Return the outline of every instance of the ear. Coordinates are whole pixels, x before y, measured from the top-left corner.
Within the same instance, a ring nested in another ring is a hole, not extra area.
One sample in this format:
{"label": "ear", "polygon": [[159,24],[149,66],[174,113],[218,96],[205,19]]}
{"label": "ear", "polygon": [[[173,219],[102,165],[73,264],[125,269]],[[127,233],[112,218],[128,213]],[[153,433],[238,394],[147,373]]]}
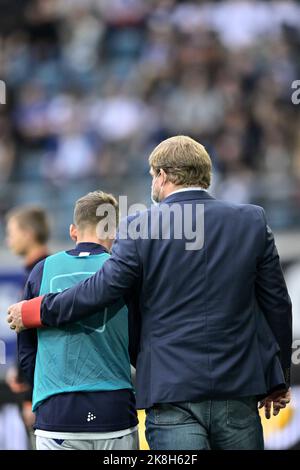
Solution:
{"label": "ear", "polygon": [[77,227],[73,224],[71,224],[69,230],[70,237],[76,244],[78,235],[77,231]]}
{"label": "ear", "polygon": [[160,172],[159,172],[162,177],[163,181],[163,186],[167,181],[167,173],[162,169],[160,169]]}

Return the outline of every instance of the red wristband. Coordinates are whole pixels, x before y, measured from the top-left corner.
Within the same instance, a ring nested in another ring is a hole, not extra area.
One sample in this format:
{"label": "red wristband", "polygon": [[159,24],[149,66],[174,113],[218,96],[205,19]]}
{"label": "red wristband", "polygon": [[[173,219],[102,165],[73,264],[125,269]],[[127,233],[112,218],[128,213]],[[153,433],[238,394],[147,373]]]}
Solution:
{"label": "red wristband", "polygon": [[41,304],[44,296],[40,296],[23,303],[21,308],[22,320],[24,326],[29,329],[30,328],[39,328],[43,326],[41,320],[40,309],[41,311]]}

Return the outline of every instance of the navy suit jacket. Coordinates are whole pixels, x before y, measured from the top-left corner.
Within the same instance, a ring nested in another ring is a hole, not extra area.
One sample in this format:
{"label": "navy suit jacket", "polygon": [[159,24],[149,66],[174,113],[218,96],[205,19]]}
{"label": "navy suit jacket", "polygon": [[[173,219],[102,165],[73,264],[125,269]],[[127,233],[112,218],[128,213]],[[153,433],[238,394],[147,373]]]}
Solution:
{"label": "navy suit jacket", "polygon": [[[140,215],[145,228],[149,222],[147,239],[141,238],[123,237],[134,218],[123,220],[111,257],[97,273],[78,285],[59,294],[49,294],[44,297],[41,307],[41,320],[44,325],[58,326],[84,318],[115,302],[122,295],[129,295],[135,289],[135,301],[139,327],[137,333],[138,338],[136,387],[138,408],[147,408],[156,403],[187,401],[197,401],[203,398],[232,398],[246,396],[263,396],[276,388],[286,388],[291,358],[292,327],[291,306],[272,232],[268,227],[263,208],[252,205],[238,205],[216,200],[206,192],[192,190],[172,194],[159,206]],[[154,239],[150,237],[151,213],[157,211],[160,218],[164,204],[171,205],[176,204],[189,206],[193,210],[192,217],[196,217],[195,206],[204,205],[204,246],[196,251],[186,250],[186,239],[175,239],[173,222],[169,239]]]}

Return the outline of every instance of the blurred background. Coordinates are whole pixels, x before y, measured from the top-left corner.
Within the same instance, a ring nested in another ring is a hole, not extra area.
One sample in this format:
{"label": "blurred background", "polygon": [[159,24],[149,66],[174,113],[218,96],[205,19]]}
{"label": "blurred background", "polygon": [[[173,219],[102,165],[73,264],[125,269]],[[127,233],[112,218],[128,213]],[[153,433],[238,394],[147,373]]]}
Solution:
{"label": "blurred background", "polygon": [[[300,338],[300,106],[292,103],[292,82],[300,78],[300,1],[231,0],[205,1],[143,0],[0,0],[0,79],[6,83],[6,104],[0,105],[0,303],[2,314],[8,305],[19,299],[23,276],[20,259],[10,253],[5,244],[5,214],[13,207],[30,203],[38,204],[49,213],[51,220],[51,251],[69,246],[68,225],[71,220],[74,201],[87,192],[98,188],[119,195],[127,195],[130,203],[150,203],[149,152],[162,140],[174,134],[188,134],[204,144],[212,157],[214,166],[213,196],[235,202],[260,204],[265,208],[269,222],[275,233],[294,308],[294,339]],[[268,448],[300,448],[300,365],[294,367],[293,379],[294,385],[292,406],[266,426],[266,443]],[[6,342],[6,364],[0,365],[0,376],[4,377],[7,367],[14,362],[14,337],[5,325],[5,314],[0,317],[0,338]]]}

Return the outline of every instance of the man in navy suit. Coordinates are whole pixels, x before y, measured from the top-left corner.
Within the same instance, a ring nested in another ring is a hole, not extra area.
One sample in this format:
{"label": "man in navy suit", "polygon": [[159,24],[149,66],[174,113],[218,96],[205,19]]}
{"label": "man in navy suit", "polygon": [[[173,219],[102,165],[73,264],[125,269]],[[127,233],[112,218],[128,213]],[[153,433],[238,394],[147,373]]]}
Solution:
{"label": "man in navy suit", "polygon": [[269,414],[272,401],[274,415],[289,401],[289,373],[291,357],[292,325],[291,304],[282,272],[272,232],[267,225],[264,210],[258,206],[229,203],[217,200],[208,193],[211,177],[211,160],[204,147],[189,137],[177,136],[166,140],[156,147],[149,158],[153,198],[159,205],[123,220],[110,258],[96,274],[78,285],[59,294],[50,294],[10,307],[8,321],[13,329],[64,325],[70,322],[79,321],[110,305],[122,296],[138,290],[138,306],[140,322],[136,385],[137,408],[146,408],[146,435],[151,449],[263,449],[263,435],[257,405],[261,399]]}

